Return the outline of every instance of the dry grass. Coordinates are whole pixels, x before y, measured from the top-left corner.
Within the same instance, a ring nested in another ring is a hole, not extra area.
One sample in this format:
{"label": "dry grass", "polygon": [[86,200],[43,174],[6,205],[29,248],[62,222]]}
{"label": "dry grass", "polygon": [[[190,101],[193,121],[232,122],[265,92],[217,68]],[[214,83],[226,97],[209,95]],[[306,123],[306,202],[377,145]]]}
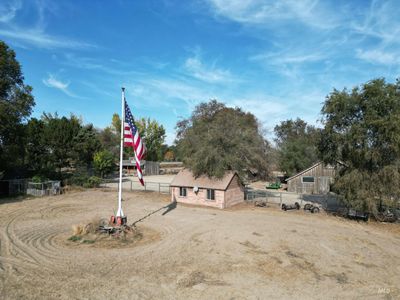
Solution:
{"label": "dry grass", "polygon": [[[94,215],[108,217],[117,202],[116,193],[92,190],[84,192],[3,204],[0,205],[0,294],[2,299],[101,299],[115,297],[115,287],[118,287],[118,298],[124,299],[317,299],[323,297],[327,299],[400,299],[400,242],[398,225],[390,224],[361,223],[323,215],[314,215],[301,212],[288,213],[270,208],[249,208],[245,206],[226,211],[179,205],[167,214],[162,215],[168,197],[154,193],[125,193],[124,210],[130,224],[157,210],[126,235],[115,236],[99,235],[94,230],[99,221]],[[72,229],[75,241],[69,239],[72,224],[76,224]]]}

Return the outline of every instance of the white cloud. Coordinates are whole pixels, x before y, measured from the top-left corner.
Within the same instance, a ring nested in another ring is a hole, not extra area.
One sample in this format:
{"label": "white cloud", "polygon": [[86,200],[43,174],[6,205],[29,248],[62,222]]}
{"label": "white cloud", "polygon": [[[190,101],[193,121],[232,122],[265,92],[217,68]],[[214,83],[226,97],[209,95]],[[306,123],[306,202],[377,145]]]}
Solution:
{"label": "white cloud", "polygon": [[302,54],[284,53],[280,52],[278,53],[272,53],[260,54],[250,57],[250,60],[261,60],[269,63],[274,65],[287,64],[299,64],[319,61],[324,59],[326,57],[323,55],[318,53]]}
{"label": "white cloud", "polygon": [[353,31],[362,35],[374,37],[380,39],[384,46],[387,46],[391,44],[399,44],[400,42],[399,38],[400,32],[400,21],[399,17],[400,13],[400,6],[398,0],[390,1],[372,1],[371,6],[370,6],[361,22],[353,22],[350,27]]}
{"label": "white cloud", "polygon": [[250,112],[256,116],[258,120],[262,122],[265,127],[270,128],[274,126],[277,122],[286,116],[288,112],[288,108],[283,99],[274,96],[266,95],[244,95],[241,97],[230,101],[226,101],[226,105],[230,107],[240,107],[245,111]]}
{"label": "white cloud", "polygon": [[20,0],[15,0],[13,1],[4,1],[4,2],[0,4],[0,22],[7,23],[14,19],[18,10],[22,7],[22,4]]}
{"label": "white cloud", "polygon": [[[45,20],[47,11],[54,12],[55,3],[46,3],[42,1],[34,1],[23,7],[21,0],[12,0],[0,4],[0,22],[3,26],[0,29],[0,36],[5,37],[15,45],[25,47],[28,45],[37,47],[50,49],[57,48],[74,49],[93,48],[97,48],[97,46],[83,41],[79,41],[64,37],[46,34],[46,20]],[[23,15],[27,11],[33,20],[29,25],[25,24],[21,27],[18,21],[17,15],[21,10]]]}
{"label": "white cloud", "polygon": [[394,53],[386,51],[380,50],[374,49],[376,50],[368,50],[364,51],[364,50],[357,49],[356,52],[356,56],[360,59],[364,60],[370,63],[388,65],[396,65],[400,64],[400,59],[399,54]]}
{"label": "white cloud", "polygon": [[67,38],[61,37],[52,36],[47,34],[41,30],[34,30],[23,28],[15,28],[4,29],[0,29],[0,36],[3,36],[19,42],[25,43],[40,48],[46,48],[50,49],[55,48],[76,49],[91,48],[95,48],[98,46],[84,42],[72,40]]}
{"label": "white cloud", "polygon": [[75,98],[83,98],[79,96],[78,96],[73,93],[68,89],[70,84],[70,82],[62,82],[62,81],[57,79],[53,74],[49,74],[48,78],[47,79],[43,79],[42,82],[47,86],[53,88],[55,88],[61,91],[67,95],[68,96]]}
{"label": "white cloud", "polygon": [[232,74],[227,70],[220,69],[215,66],[215,62],[211,67],[206,67],[202,62],[198,56],[193,56],[195,57],[190,57],[186,59],[184,66],[185,71],[191,76],[202,81],[210,83],[215,83],[231,81],[233,80]]}
{"label": "white cloud", "polygon": [[302,1],[294,0],[285,0],[277,1],[271,0],[267,1],[263,0],[207,0],[215,14],[243,24],[264,25],[270,25],[277,21],[297,21],[314,27],[323,28],[329,28],[336,27],[338,23],[335,16],[331,13],[329,15],[329,9],[325,9],[317,0],[306,0]]}

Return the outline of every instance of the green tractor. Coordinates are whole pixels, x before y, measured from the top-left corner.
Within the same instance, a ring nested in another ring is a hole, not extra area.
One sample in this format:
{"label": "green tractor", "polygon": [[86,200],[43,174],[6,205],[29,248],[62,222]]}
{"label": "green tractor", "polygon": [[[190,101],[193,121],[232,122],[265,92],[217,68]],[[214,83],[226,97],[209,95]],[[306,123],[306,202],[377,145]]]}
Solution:
{"label": "green tractor", "polygon": [[272,183],[266,186],[266,189],[276,189],[276,190],[281,188],[281,183],[278,181],[274,183]]}

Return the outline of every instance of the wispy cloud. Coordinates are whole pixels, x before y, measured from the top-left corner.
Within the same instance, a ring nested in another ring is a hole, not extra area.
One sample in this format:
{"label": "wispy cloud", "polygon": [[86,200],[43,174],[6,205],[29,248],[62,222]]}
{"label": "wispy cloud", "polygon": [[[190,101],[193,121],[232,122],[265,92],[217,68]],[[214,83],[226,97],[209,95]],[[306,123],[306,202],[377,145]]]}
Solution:
{"label": "wispy cloud", "polygon": [[205,82],[212,83],[217,83],[230,81],[234,80],[232,74],[227,70],[221,69],[216,67],[215,61],[211,66],[205,66],[204,63],[200,59],[198,55],[195,56],[187,58],[184,64],[184,69],[188,75]]}
{"label": "wispy cloud", "polygon": [[32,30],[24,28],[18,28],[14,28],[4,29],[0,29],[0,36],[3,36],[13,40],[40,48],[44,48],[51,49],[55,48],[76,49],[95,48],[98,46],[88,43],[74,40],[62,37],[53,36],[49,35],[44,32],[40,30]]}
{"label": "wispy cloud", "polygon": [[3,1],[0,5],[0,22],[6,23],[9,22],[14,19],[18,10],[22,7],[22,4],[20,0],[13,0],[11,1]]}
{"label": "wispy cloud", "polygon": [[399,53],[395,53],[376,49],[374,50],[365,50],[357,49],[356,54],[358,58],[373,64],[393,65],[397,65],[400,64],[400,58]]}
{"label": "wispy cloud", "polygon": [[384,66],[388,68],[398,76],[398,73],[391,67],[400,65],[400,41],[398,37],[400,36],[400,20],[398,16],[400,15],[400,7],[398,1],[379,1],[373,0],[368,8],[365,12],[362,19],[351,23],[350,28],[354,34],[361,36],[362,42],[355,49],[354,53],[356,58],[363,60],[371,64]]}
{"label": "wispy cloud", "polygon": [[42,81],[46,86],[57,89],[61,91],[68,96],[74,98],[78,98],[82,99],[83,97],[78,96],[71,92],[69,89],[70,82],[64,82],[56,78],[53,74],[49,74],[48,77],[48,78],[42,80]]}
{"label": "wispy cloud", "polygon": [[319,28],[329,28],[336,27],[338,23],[335,16],[329,13],[329,9],[324,7],[319,1],[315,0],[296,1],[296,0],[267,1],[261,0],[207,0],[216,15],[224,17],[243,24],[256,25],[262,25],[269,26],[278,21],[290,21],[299,22],[311,26]]}
{"label": "wispy cloud", "polygon": [[283,100],[275,96],[262,94],[258,95],[244,95],[238,98],[231,100],[226,100],[226,104],[231,107],[240,107],[246,111],[253,113],[257,118],[269,130],[280,120],[286,117],[288,113],[288,107]]}
{"label": "wispy cloud", "polygon": [[391,44],[400,44],[399,36],[400,34],[400,21],[399,17],[400,13],[400,6],[398,0],[379,1],[373,0],[369,8],[364,14],[364,18],[359,21],[352,22],[350,26],[353,31],[361,35],[373,37],[379,39],[383,46],[387,46]]}
{"label": "wispy cloud", "polygon": [[[56,48],[73,49],[97,48],[97,46],[91,43],[84,41],[80,41],[66,37],[61,36],[51,35],[46,32],[46,13],[56,11],[54,8],[55,3],[45,3],[42,1],[29,2],[29,5],[23,5],[20,0],[14,0],[0,4],[0,36],[4,37],[18,46],[26,47],[27,46],[33,46],[39,48],[52,49]],[[28,26],[26,22],[21,26],[18,21],[18,12],[22,14],[27,11],[29,11],[30,21]]]}
{"label": "wispy cloud", "polygon": [[277,65],[282,64],[299,64],[319,61],[325,58],[325,56],[319,53],[299,54],[298,55],[291,53],[284,53],[280,52],[276,53],[273,53],[269,52],[271,53],[259,54],[255,55],[251,57],[250,56],[250,60],[254,60],[267,61],[271,64]]}
{"label": "wispy cloud", "polygon": [[89,70],[98,70],[105,73],[112,75],[123,76],[135,75],[139,75],[139,72],[126,69],[128,68],[121,63],[117,61],[111,61],[113,66],[111,66],[104,61],[100,61],[91,57],[78,56],[72,53],[68,53],[63,55],[61,59],[56,59],[61,63],[70,67]]}

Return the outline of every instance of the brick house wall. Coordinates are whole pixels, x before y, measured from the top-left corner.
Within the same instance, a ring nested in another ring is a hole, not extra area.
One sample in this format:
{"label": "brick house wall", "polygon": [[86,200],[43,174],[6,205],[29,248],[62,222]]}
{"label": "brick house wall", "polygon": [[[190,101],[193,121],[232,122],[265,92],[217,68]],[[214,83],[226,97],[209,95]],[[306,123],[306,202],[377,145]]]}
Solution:
{"label": "brick house wall", "polygon": [[187,187],[187,196],[185,197],[180,196],[180,187],[172,187],[171,200],[174,201],[174,200],[178,202],[183,203],[207,206],[219,208],[224,208],[224,201],[225,195],[224,197],[225,192],[221,190],[215,190],[215,200],[207,200],[207,189],[200,188],[196,194],[193,190],[193,187]]}
{"label": "brick house wall", "polygon": [[232,206],[244,201],[244,187],[239,183],[239,179],[236,175],[232,180],[227,189],[225,192],[225,208],[228,207]]}
{"label": "brick house wall", "polygon": [[200,188],[196,194],[193,190],[193,187],[186,187],[186,196],[180,196],[180,187],[171,187],[171,201],[175,201],[181,203],[200,205],[219,208],[221,209],[226,208],[244,201],[244,187],[240,184],[239,179],[236,174],[232,179],[227,188],[226,191],[222,190],[214,189],[215,193],[215,200],[211,200],[207,199],[207,188]]}

